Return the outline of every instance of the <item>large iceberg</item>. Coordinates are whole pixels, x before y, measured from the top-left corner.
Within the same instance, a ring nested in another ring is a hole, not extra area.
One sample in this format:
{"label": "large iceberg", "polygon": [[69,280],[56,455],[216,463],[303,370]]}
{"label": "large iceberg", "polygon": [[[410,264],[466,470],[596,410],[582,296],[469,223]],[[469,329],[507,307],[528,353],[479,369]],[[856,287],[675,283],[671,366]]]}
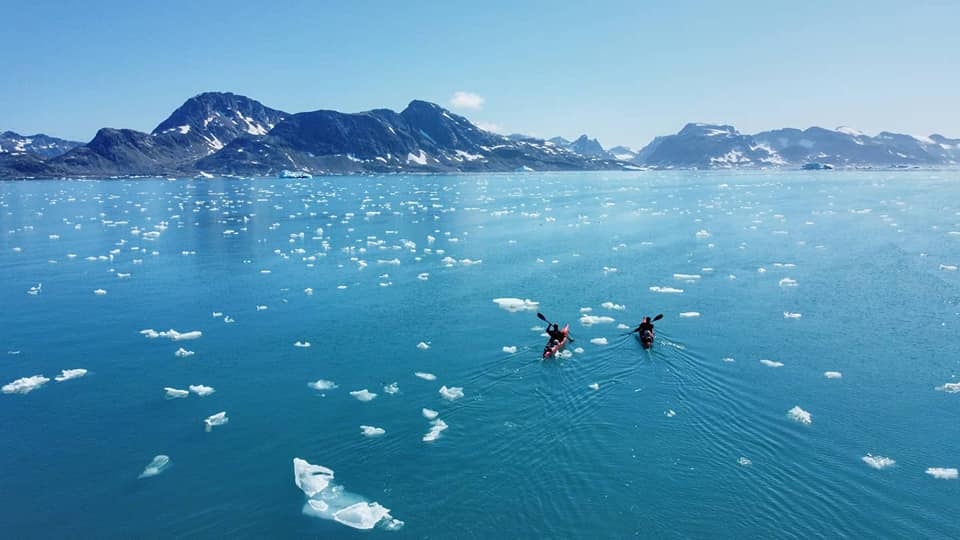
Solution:
{"label": "large iceberg", "polygon": [[387,530],[397,530],[403,526],[404,522],[391,516],[388,509],[376,502],[369,502],[362,496],[345,491],[343,487],[333,483],[334,471],[321,465],[313,465],[300,458],[293,458],[295,483],[305,494],[308,498],[302,513],[309,515],[335,521],[353,528],[367,530],[378,526]]}

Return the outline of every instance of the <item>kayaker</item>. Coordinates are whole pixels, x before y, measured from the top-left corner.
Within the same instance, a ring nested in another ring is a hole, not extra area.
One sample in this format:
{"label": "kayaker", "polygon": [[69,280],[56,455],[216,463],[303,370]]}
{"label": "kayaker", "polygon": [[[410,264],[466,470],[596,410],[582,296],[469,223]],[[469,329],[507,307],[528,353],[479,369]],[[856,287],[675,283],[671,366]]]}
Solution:
{"label": "kayaker", "polygon": [[630,332],[639,332],[641,336],[646,332],[654,332],[654,326],[649,317],[644,317],[642,321],[637,328]]}
{"label": "kayaker", "polygon": [[559,328],[558,324],[548,324],[546,330],[550,338],[551,342],[555,341],[557,342],[561,341],[564,337],[563,332]]}

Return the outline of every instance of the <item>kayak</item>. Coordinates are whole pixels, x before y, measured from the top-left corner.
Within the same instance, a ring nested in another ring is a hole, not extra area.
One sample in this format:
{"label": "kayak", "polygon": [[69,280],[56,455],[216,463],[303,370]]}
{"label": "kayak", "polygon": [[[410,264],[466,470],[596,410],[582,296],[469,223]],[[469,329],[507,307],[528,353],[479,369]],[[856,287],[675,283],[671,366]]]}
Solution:
{"label": "kayak", "polygon": [[569,323],[561,329],[564,338],[558,342],[552,340],[548,342],[543,351],[542,359],[544,360],[556,355],[564,347],[568,340],[569,328]]}
{"label": "kayak", "polygon": [[640,342],[642,347],[645,349],[650,349],[654,343],[655,334],[653,330],[646,330],[637,333],[637,338]]}

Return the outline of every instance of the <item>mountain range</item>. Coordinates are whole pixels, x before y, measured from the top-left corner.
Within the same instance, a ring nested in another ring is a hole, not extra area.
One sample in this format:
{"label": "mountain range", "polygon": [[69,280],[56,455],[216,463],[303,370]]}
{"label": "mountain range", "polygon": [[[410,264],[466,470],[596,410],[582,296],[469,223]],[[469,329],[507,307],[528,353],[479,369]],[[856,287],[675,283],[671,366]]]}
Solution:
{"label": "mountain range", "polygon": [[558,137],[547,140],[517,134],[504,136],[483,130],[466,119],[430,102],[415,100],[399,113],[384,108],[354,114],[323,110],[292,114],[267,107],[258,101],[232,93],[208,92],[190,98],[150,133],[126,129],[103,128],[86,144],[41,135],[24,136],[8,131],[0,134],[0,178],[94,177],[215,174],[253,176],[276,175],[286,171],[315,174],[414,172],[472,172],[584,170],[616,170],[645,168],[799,167],[814,161],[840,167],[956,166],[960,161],[960,140],[937,135],[921,137],[885,132],[872,137],[848,128],[828,129],[813,127],[803,130],[788,128],[747,135],[728,125],[690,123],[676,134],[657,137],[639,152],[623,146],[606,149],[585,134],[573,141]]}

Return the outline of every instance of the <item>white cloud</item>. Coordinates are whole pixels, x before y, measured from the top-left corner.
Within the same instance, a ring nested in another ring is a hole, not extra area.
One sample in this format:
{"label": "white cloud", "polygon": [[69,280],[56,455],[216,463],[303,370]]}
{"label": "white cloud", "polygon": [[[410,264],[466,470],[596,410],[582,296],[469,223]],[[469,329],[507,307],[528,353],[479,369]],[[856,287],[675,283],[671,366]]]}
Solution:
{"label": "white cloud", "polygon": [[477,110],[481,109],[484,102],[485,101],[483,97],[471,92],[459,91],[454,93],[450,100],[450,105],[455,108],[462,109],[470,109]]}

